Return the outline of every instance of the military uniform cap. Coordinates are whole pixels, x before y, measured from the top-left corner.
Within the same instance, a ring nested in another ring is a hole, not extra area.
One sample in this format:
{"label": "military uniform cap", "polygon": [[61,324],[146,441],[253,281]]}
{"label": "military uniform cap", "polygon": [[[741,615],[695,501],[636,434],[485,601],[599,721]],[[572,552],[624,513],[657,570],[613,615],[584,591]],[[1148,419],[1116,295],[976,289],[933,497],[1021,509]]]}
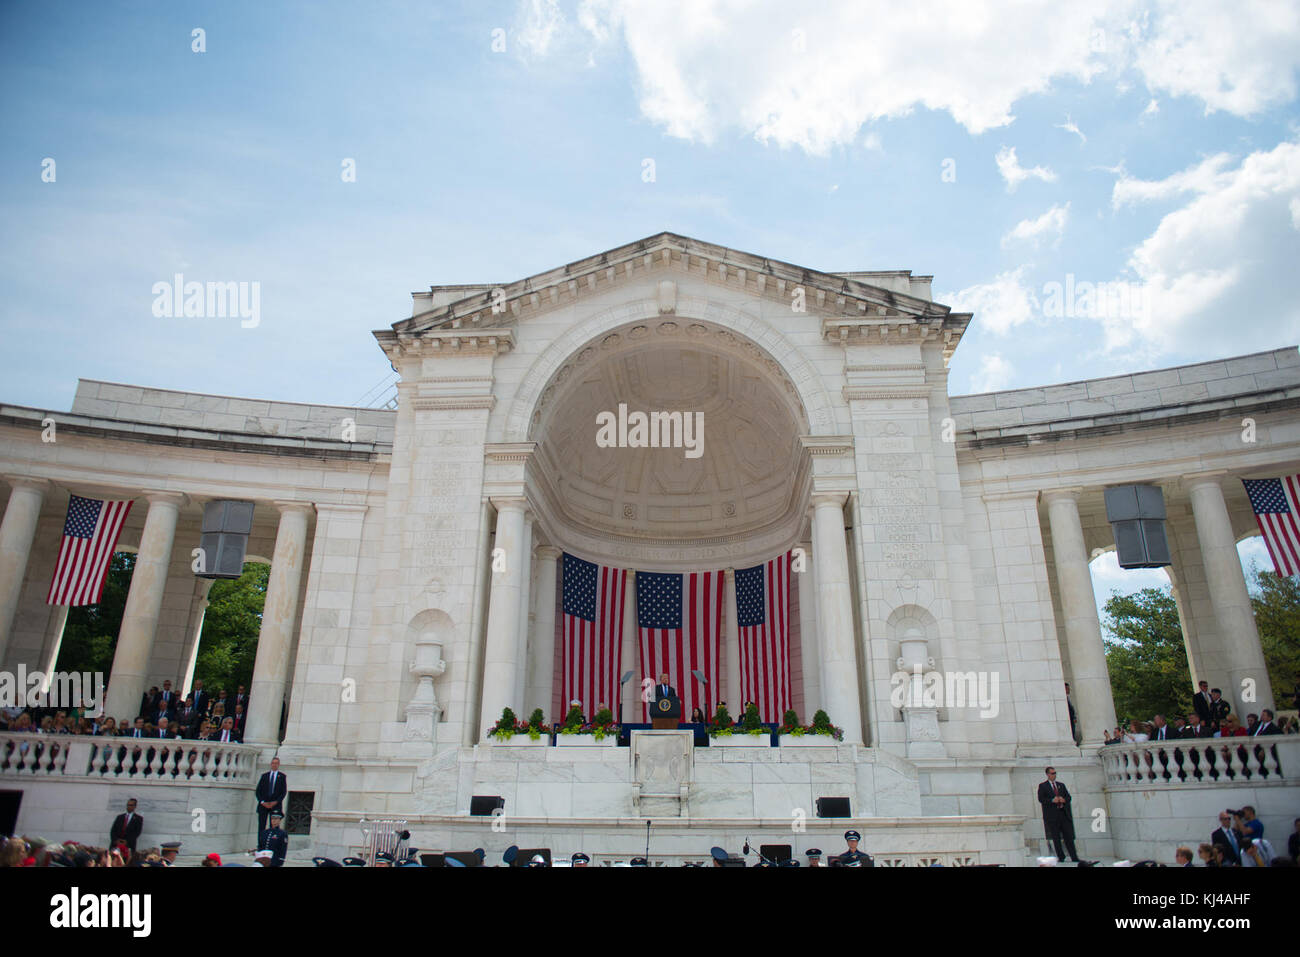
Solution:
{"label": "military uniform cap", "polygon": [[571,863],[583,863],[585,864],[590,862],[590,857],[584,853],[579,851],[574,853],[571,857]]}
{"label": "military uniform cap", "polygon": [[860,840],[860,834],[855,830],[849,830],[844,833],[844,838],[846,841],[851,840]]}
{"label": "military uniform cap", "polygon": [[810,858],[819,858],[823,856],[821,849],[815,848],[811,848],[806,851],[806,856]]}

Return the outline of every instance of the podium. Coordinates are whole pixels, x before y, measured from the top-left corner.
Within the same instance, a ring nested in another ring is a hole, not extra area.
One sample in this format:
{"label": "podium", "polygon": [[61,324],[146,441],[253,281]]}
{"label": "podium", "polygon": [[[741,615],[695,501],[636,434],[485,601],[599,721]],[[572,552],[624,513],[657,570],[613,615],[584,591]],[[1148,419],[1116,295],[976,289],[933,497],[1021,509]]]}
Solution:
{"label": "podium", "polygon": [[656,730],[677,730],[681,715],[681,704],[680,699],[675,693],[665,697],[658,697],[652,702],[650,708],[652,728]]}

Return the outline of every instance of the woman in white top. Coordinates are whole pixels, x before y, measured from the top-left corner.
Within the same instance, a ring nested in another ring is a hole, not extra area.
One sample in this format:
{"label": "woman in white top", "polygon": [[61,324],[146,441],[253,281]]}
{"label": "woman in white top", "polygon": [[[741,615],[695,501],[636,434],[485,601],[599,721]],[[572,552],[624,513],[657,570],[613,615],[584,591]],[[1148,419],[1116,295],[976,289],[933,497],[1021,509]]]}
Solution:
{"label": "woman in white top", "polygon": [[1132,720],[1129,726],[1129,730],[1123,736],[1123,743],[1141,743],[1149,740],[1149,734],[1146,729],[1146,725],[1140,725],[1136,720]]}

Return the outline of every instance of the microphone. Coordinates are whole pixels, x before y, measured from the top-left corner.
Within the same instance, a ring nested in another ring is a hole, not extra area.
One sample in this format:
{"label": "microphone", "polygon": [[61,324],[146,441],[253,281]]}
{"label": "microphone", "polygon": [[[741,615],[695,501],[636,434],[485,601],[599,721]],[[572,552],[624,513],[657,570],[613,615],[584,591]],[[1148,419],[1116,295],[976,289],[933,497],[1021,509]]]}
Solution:
{"label": "microphone", "polygon": [[650,838],[651,820],[646,820],[647,833],[646,850],[645,854],[647,865],[649,867],[649,854]]}

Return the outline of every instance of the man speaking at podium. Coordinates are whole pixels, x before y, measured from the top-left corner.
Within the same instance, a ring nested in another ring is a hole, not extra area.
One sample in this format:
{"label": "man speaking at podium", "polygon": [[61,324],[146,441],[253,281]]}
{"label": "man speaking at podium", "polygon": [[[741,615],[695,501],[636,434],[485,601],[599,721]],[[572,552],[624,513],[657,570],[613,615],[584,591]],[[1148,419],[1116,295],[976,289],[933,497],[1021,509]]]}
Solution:
{"label": "man speaking at podium", "polygon": [[656,730],[676,730],[680,721],[681,713],[681,705],[676,690],[669,685],[669,676],[666,672],[659,676],[659,682],[655,687],[655,696],[651,706],[652,727]]}

